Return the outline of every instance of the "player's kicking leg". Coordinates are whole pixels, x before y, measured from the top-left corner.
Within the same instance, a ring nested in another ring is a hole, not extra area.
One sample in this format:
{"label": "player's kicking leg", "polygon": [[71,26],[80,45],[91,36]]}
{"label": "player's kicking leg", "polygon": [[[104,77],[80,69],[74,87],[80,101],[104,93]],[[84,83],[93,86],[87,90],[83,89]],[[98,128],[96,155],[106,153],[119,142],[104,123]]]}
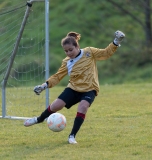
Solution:
{"label": "player's kicking leg", "polygon": [[48,116],[49,118],[49,114],[50,115],[53,113],[55,113],[50,110],[50,106],[43,112],[42,113],[39,117],[35,117],[25,120],[24,125],[24,126],[28,127],[33,125],[39,123],[43,122]]}
{"label": "player's kicking leg", "polygon": [[50,105],[49,106],[43,113],[42,111],[42,113],[39,117],[35,117],[25,120],[24,125],[24,126],[29,127],[27,126],[31,126],[35,124],[40,123],[42,122],[52,114],[59,110],[60,110],[65,106],[65,102],[63,100],[57,99]]}

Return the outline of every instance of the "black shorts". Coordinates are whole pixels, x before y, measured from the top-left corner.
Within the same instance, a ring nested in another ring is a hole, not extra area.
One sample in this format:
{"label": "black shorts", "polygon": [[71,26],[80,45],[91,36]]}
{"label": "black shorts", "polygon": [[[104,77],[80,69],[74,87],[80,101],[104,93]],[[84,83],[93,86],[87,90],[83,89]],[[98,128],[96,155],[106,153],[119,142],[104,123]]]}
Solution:
{"label": "black shorts", "polygon": [[85,100],[90,103],[90,106],[94,100],[96,95],[96,91],[94,90],[86,92],[78,92],[74,90],[73,90],[70,88],[65,88],[65,90],[60,94],[58,98],[62,100],[67,104],[64,106],[68,109],[70,108],[74,105],[81,101],[81,100]]}

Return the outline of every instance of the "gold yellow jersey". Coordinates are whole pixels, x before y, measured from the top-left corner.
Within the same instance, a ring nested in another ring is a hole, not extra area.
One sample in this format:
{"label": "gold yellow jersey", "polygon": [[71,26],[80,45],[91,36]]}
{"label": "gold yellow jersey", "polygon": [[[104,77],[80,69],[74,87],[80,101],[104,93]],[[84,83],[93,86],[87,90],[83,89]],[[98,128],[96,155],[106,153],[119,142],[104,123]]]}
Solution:
{"label": "gold yellow jersey", "polygon": [[70,78],[69,77],[69,82],[67,86],[76,91],[81,92],[85,92],[93,90],[95,90],[98,95],[99,89],[98,71],[97,68],[96,61],[103,60],[107,59],[112,56],[117,49],[117,45],[116,47],[113,43],[110,43],[105,49],[101,49],[92,47],[88,47],[81,49],[81,51],[80,55],[73,59],[71,59],[68,57],[67,57],[64,59],[63,59],[61,67],[58,69],[57,73],[53,75],[47,80],[48,84],[48,87],[51,88],[59,83],[62,78],[68,74]]}

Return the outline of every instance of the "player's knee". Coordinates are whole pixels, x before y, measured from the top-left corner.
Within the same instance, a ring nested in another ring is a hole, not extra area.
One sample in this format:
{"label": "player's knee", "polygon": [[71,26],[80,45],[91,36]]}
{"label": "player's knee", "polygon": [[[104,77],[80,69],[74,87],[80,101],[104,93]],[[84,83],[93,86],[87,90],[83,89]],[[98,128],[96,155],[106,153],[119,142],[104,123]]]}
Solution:
{"label": "player's knee", "polygon": [[78,108],[78,112],[82,113],[86,113],[90,105],[87,101],[87,103],[85,102],[81,102],[83,103],[80,103]]}
{"label": "player's knee", "polygon": [[57,100],[55,101],[51,104],[50,109],[55,112],[59,111],[60,110],[64,107],[65,104],[62,102]]}

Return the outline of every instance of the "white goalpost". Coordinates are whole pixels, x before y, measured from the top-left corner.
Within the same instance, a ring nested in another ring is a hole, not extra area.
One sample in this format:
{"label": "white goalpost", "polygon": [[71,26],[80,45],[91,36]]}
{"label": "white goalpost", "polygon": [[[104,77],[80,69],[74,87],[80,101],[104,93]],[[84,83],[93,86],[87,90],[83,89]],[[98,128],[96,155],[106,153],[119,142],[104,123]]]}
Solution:
{"label": "white goalpost", "polygon": [[[1,90],[0,95],[1,99],[0,110],[0,118],[20,119],[24,119],[28,117],[32,117],[36,115],[36,110],[42,110],[49,105],[49,92],[48,88],[41,96],[36,96],[33,91],[33,87],[39,84],[44,82],[49,76],[49,0],[29,0],[26,5],[18,6],[12,9],[11,7],[4,10],[2,12],[0,11],[0,61],[0,74]],[[42,2],[44,3],[37,3]]]}

